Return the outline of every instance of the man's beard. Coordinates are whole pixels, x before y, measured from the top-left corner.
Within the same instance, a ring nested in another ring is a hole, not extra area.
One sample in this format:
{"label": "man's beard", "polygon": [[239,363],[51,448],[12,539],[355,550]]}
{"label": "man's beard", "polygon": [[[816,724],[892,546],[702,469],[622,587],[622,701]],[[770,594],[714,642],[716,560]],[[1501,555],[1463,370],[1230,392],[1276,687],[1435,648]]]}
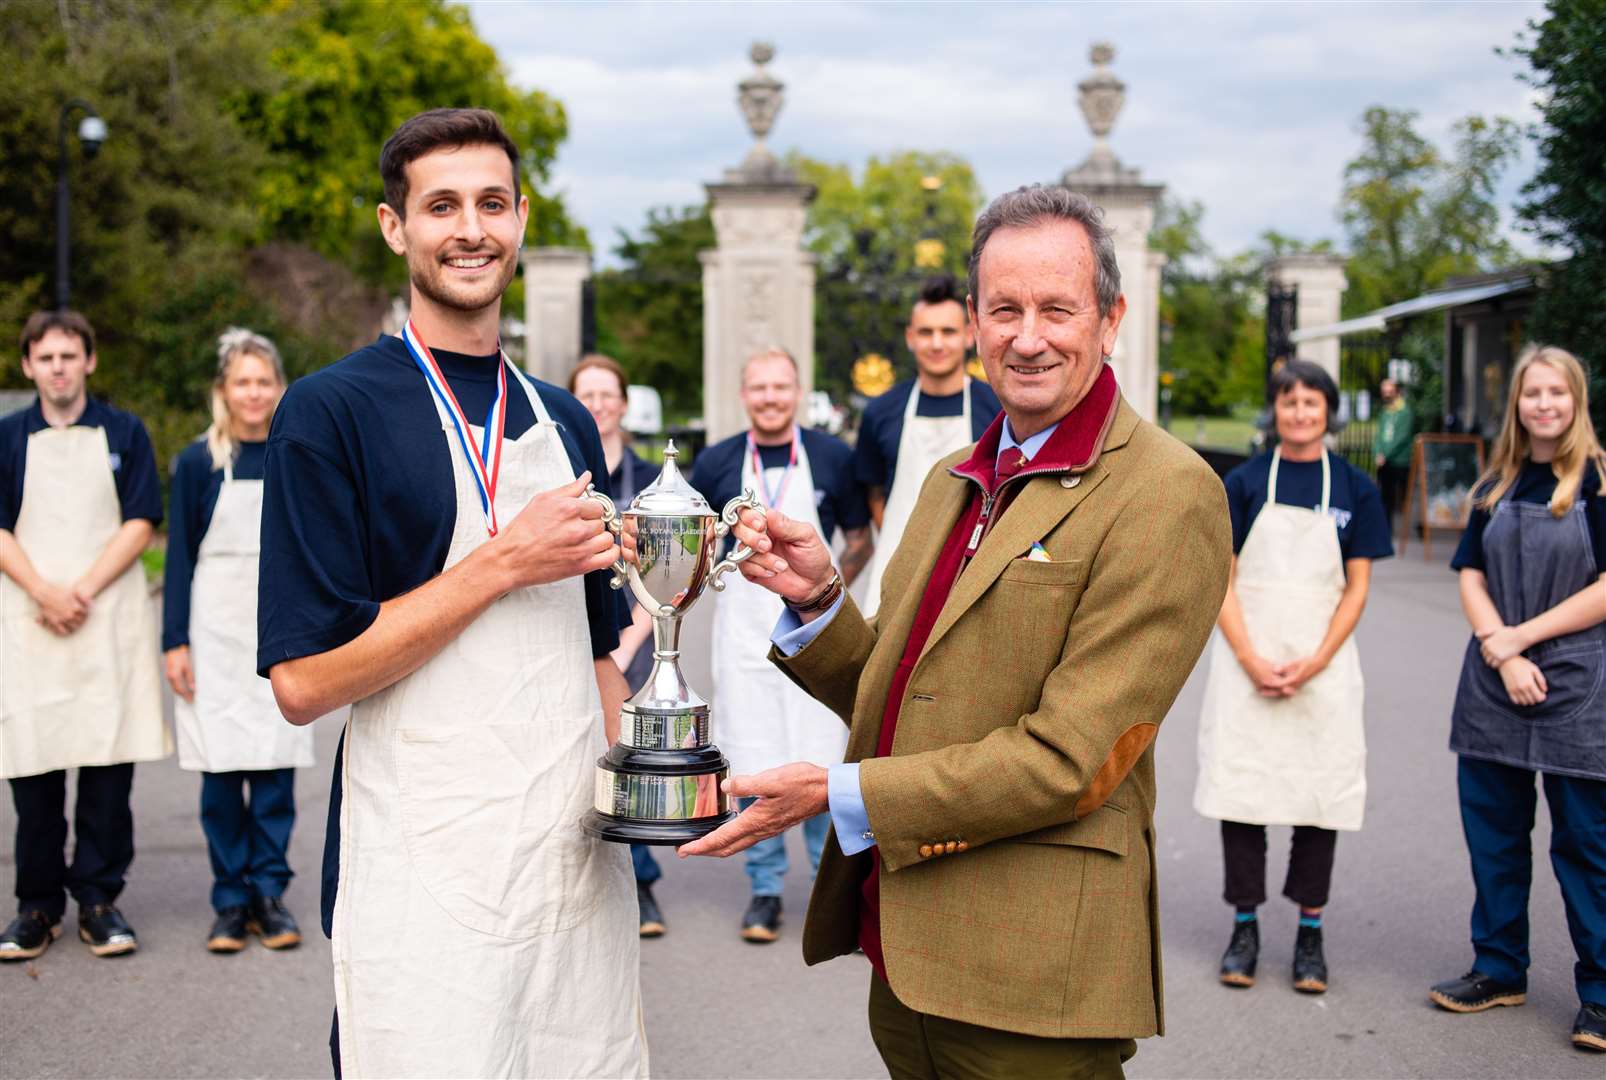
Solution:
{"label": "man's beard", "polygon": [[408,261],[411,285],[435,304],[452,310],[471,313],[483,310],[500,299],[516,274],[516,260],[497,257],[496,264],[504,267],[499,281],[479,286],[460,287],[454,290],[446,281],[443,266],[434,255],[416,261],[410,256]]}

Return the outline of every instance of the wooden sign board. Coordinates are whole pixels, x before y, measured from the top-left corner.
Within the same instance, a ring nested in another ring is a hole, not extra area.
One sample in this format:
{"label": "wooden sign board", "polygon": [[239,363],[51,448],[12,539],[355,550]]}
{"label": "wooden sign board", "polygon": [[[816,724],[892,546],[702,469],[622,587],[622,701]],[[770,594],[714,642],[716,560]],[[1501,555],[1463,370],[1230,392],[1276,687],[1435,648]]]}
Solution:
{"label": "wooden sign board", "polygon": [[1485,448],[1480,436],[1460,434],[1418,434],[1414,441],[1399,546],[1403,555],[1412,527],[1419,529],[1426,561],[1431,558],[1430,534],[1433,529],[1465,529],[1472,509],[1472,492],[1485,467]]}

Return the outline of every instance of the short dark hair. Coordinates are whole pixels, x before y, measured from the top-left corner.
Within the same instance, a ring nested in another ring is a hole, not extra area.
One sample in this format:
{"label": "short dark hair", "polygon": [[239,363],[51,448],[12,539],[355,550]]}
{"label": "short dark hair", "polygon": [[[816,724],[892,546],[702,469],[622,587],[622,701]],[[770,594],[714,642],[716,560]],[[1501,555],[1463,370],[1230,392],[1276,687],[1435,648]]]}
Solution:
{"label": "short dark hair", "polygon": [[1273,372],[1269,381],[1270,399],[1274,403],[1277,398],[1301,385],[1318,392],[1324,397],[1327,409],[1326,426],[1329,432],[1337,431],[1343,426],[1339,419],[1339,390],[1331,375],[1320,365],[1307,360],[1292,359],[1285,362]]}
{"label": "short dark hair", "polygon": [[76,311],[63,309],[51,311],[42,310],[32,313],[24,324],[20,337],[19,353],[24,358],[29,358],[32,346],[52,330],[58,330],[80,337],[86,356],[95,353],[95,336],[91,325],[85,316]]}
{"label": "short dark hair", "polygon": [[418,114],[403,123],[385,143],[380,156],[380,171],[384,189],[384,200],[401,218],[406,216],[405,204],[409,188],[405,167],[413,161],[437,149],[481,145],[497,147],[505,151],[512,167],[514,200],[520,197],[520,152],[495,113],[484,108],[439,108]]}
{"label": "short dark hair", "polygon": [[933,305],[952,301],[964,307],[964,299],[959,289],[958,283],[952,275],[944,273],[927,277],[922,284],[917,299],[918,304]]}

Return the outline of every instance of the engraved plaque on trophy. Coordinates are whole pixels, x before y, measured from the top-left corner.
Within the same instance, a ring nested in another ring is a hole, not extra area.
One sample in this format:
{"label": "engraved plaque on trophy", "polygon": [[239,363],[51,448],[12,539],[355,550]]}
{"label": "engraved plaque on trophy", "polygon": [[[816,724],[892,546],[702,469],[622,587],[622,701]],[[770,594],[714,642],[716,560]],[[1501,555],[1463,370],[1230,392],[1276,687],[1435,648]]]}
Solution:
{"label": "engraved plaque on trophy", "polygon": [[586,493],[604,504],[604,519],[615,534],[627,532],[635,539],[636,554],[633,563],[621,557],[614,567],[613,588],[628,587],[653,619],[653,665],[646,683],[622,705],[619,739],[597,763],[595,803],[581,821],[586,831],[609,841],[654,844],[681,844],[699,838],[735,817],[728,795],[720,789],[730,764],[710,739],[710,705],[688,686],[678,663],[681,620],[707,587],[722,590],[721,576],[753,553],[740,542],[726,559],[716,561],[717,549],[744,507],[763,508],[751,491],[745,492],[716,513],[680,473],[672,441],[665,447],[663,471],[622,511],[594,489]]}

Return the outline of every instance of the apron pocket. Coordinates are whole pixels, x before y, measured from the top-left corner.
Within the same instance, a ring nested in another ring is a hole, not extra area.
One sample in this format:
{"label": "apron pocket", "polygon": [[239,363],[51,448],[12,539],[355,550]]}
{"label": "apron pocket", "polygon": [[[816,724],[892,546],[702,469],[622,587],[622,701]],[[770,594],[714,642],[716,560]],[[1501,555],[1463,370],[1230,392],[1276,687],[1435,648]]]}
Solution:
{"label": "apron pocket", "polygon": [[[553,724],[501,724],[459,729],[400,728],[395,747],[402,831],[414,873],[437,904],[462,926],[499,938],[524,939],[567,929],[592,915],[606,891],[600,845],[582,832],[577,820],[590,805],[594,783],[589,740],[554,738]],[[591,714],[563,727],[594,732],[600,719]]]}
{"label": "apron pocket", "polygon": [[1575,719],[1584,713],[1597,699],[1606,667],[1606,646],[1599,642],[1590,642],[1549,650],[1541,646],[1534,658],[1547,683],[1547,695],[1544,701],[1535,706],[1518,706],[1511,701],[1498,671],[1490,668],[1484,663],[1475,640],[1469,647],[1465,662],[1472,670],[1472,687],[1490,706],[1509,716],[1537,726],[1564,722]]}

